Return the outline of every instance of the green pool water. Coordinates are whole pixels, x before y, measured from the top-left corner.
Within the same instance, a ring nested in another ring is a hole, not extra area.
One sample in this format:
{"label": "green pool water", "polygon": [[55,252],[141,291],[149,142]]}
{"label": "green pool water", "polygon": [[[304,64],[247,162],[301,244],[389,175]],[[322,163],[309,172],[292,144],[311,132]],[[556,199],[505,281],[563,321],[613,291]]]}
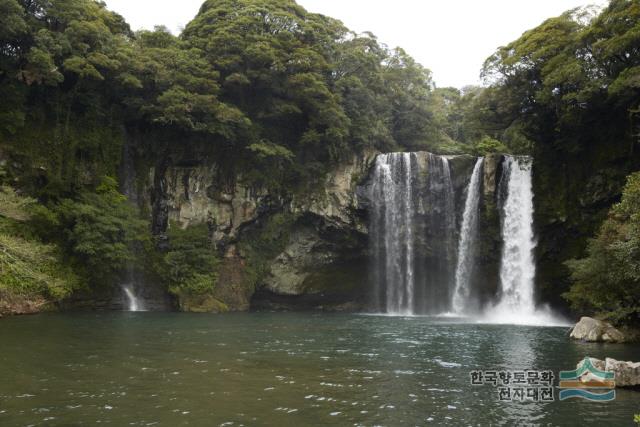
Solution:
{"label": "green pool water", "polygon": [[571,400],[550,402],[499,402],[497,387],[470,385],[471,370],[554,370],[571,370],[584,355],[640,361],[640,346],[571,343],[564,328],[488,325],[461,322],[444,318],[295,313],[257,313],[218,315],[193,315],[173,313],[103,313],[99,314],[54,314],[0,319],[0,426],[53,425],[173,426],[336,425],[511,425],[521,423],[548,425],[633,425],[633,413],[640,413],[640,392],[618,389],[616,401],[605,403]]}

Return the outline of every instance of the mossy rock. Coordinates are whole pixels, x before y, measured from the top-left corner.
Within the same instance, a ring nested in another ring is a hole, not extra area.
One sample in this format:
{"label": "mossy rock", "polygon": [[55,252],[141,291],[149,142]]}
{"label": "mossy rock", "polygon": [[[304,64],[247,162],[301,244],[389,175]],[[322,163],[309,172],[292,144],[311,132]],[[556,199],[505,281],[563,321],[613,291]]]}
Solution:
{"label": "mossy rock", "polygon": [[184,312],[199,313],[224,313],[230,311],[228,306],[211,295],[205,294],[195,295],[183,294],[178,296],[180,309]]}

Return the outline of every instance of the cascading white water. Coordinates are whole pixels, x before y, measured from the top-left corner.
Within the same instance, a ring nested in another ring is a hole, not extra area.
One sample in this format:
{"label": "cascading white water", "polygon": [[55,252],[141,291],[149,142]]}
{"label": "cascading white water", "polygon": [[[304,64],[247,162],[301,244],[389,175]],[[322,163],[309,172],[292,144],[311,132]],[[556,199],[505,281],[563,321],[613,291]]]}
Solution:
{"label": "cascading white water", "polygon": [[500,275],[501,294],[497,309],[501,312],[525,315],[530,315],[535,311],[534,292],[535,265],[533,252],[536,246],[533,229],[533,202],[531,158],[506,156],[503,165],[504,174],[507,179],[506,196],[503,207],[502,233],[503,245]]}
{"label": "cascading white water", "polygon": [[474,248],[477,235],[478,221],[478,212],[480,197],[482,172],[484,162],[484,158],[478,158],[474,167],[470,181],[468,186],[462,223],[458,245],[458,252],[455,276],[455,287],[452,300],[452,309],[454,313],[463,314],[468,307],[470,300],[471,288],[470,281],[473,270],[473,264]]}
{"label": "cascading white water", "polygon": [[501,203],[502,209],[502,232],[503,246],[500,270],[500,292],[498,302],[486,311],[485,320],[494,323],[541,325],[564,324],[566,323],[554,315],[547,306],[536,307],[534,296],[534,282],[536,270],[534,256],[534,251],[536,244],[533,225],[533,215],[534,211],[532,181],[532,158],[526,157],[506,156],[503,162],[502,189]]}
{"label": "cascading white water", "polygon": [[453,268],[456,251],[456,226],[455,195],[449,160],[445,157],[424,153],[393,153],[379,155],[376,160],[371,187],[372,213],[371,234],[373,254],[372,279],[375,285],[372,301],[374,310],[389,314],[404,315],[446,312],[449,308],[453,286]]}
{"label": "cascading white water", "polygon": [[375,279],[377,283],[376,292],[378,310],[393,314],[412,314],[414,304],[414,243],[413,228],[414,208],[412,193],[412,174],[415,157],[412,153],[391,153],[377,156],[372,188],[375,204],[373,213],[375,250],[376,274]]}
{"label": "cascading white water", "polygon": [[532,160],[527,157],[504,156],[498,202],[501,214],[501,235],[503,246],[501,257],[498,301],[494,304],[486,303],[489,297],[483,289],[473,289],[474,285],[486,283],[486,275],[474,280],[475,248],[479,236],[480,204],[483,181],[484,158],[477,159],[470,177],[458,234],[458,213],[456,209],[456,186],[460,177],[454,181],[448,157],[423,152],[382,154],[377,157],[370,188],[372,214],[370,233],[373,253],[372,278],[375,287],[372,297],[372,307],[376,312],[399,315],[425,314],[478,315],[477,320],[492,323],[502,323],[540,325],[565,324],[545,307],[536,307],[534,296],[535,265],[534,258],[535,240],[533,222]]}
{"label": "cascading white water", "polygon": [[138,299],[133,290],[131,286],[122,286],[122,290],[123,290],[126,296],[128,304],[128,311],[136,312],[139,311],[145,311],[142,303]]}

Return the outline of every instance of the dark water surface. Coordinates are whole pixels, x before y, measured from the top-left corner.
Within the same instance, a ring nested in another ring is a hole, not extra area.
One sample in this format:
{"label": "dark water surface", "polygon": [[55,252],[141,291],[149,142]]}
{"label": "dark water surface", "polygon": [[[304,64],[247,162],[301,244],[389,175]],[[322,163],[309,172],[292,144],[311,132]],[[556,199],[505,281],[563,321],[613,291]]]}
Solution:
{"label": "dark water surface", "polygon": [[388,317],[318,314],[272,314],[192,315],[172,313],[109,313],[101,314],[57,314],[1,319],[0,324],[0,425],[214,426],[267,425],[511,425],[519,423],[550,425],[633,425],[633,413],[640,413],[640,392],[618,390],[615,402],[595,403],[578,400],[548,403],[499,401],[497,389],[490,386],[471,387],[469,372],[478,369],[513,370],[522,369],[571,370],[584,355],[602,358],[607,356],[625,360],[640,360],[640,347],[632,345],[585,344],[568,341],[565,328],[462,324],[450,319]]}

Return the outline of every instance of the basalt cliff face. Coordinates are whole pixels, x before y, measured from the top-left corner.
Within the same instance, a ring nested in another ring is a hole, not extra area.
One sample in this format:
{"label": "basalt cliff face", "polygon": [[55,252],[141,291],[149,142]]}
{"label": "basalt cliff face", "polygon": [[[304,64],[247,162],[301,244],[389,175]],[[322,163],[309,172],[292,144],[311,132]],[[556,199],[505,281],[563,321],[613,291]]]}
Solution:
{"label": "basalt cliff face", "polygon": [[[377,153],[370,151],[353,156],[326,175],[321,189],[310,194],[287,198],[274,197],[262,189],[245,187],[240,176],[223,180],[215,164],[177,165],[152,168],[134,197],[139,206],[151,216],[153,232],[159,245],[170,244],[166,239],[171,227],[187,228],[205,224],[212,249],[221,258],[215,290],[211,294],[194,296],[180,295],[175,303],[183,311],[244,311],[252,309],[287,309],[366,310],[371,308],[371,248],[370,244],[373,174]],[[482,242],[478,251],[478,286],[495,291],[500,248],[497,202],[501,155],[486,157],[483,177],[480,228]],[[464,205],[465,193],[476,159],[471,156],[448,156],[455,207]],[[456,265],[451,252],[439,260],[434,244],[443,238],[426,230],[416,230],[421,259],[430,259],[435,263]],[[429,152],[414,153],[417,160],[416,179],[426,176],[431,165]],[[420,215],[428,216],[442,207],[437,204],[420,203]],[[415,196],[418,201],[431,190],[426,179],[419,185]],[[455,223],[461,222],[461,209],[455,208]]]}
{"label": "basalt cliff face", "polygon": [[358,183],[366,176],[375,158],[376,152],[365,152],[341,164],[325,177],[322,189],[309,195],[285,198],[272,196],[266,190],[244,186],[240,176],[221,181],[217,166],[210,164],[153,168],[137,197],[140,207],[151,214],[153,232],[161,245],[171,227],[185,228],[206,224],[212,248],[221,258],[214,294],[195,297],[179,297],[178,306],[184,311],[243,311],[252,308],[286,308],[290,307],[350,309],[353,302],[361,299],[366,283],[366,263],[367,237],[366,214],[359,204],[357,194]]}

